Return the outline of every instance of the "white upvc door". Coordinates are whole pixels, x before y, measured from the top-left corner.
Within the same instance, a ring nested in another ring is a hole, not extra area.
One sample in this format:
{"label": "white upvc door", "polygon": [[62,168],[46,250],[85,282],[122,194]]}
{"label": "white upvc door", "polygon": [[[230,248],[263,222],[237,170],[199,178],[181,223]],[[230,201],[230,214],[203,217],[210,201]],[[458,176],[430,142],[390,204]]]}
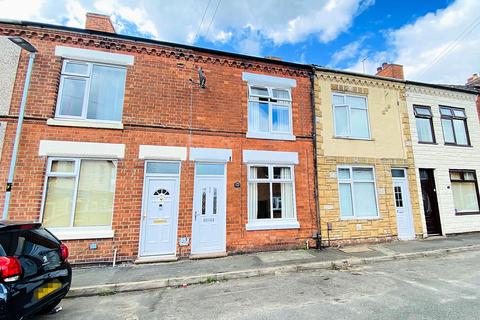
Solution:
{"label": "white upvc door", "polygon": [[144,201],[141,228],[140,256],[176,255],[176,241],[178,208],[178,177],[145,177]]}
{"label": "white upvc door", "polygon": [[225,169],[225,164],[208,164],[196,163],[194,198],[192,224],[192,246],[191,250],[192,254],[222,253],[226,251],[226,192]]}
{"label": "white upvc door", "polygon": [[411,240],[415,238],[412,213],[411,212],[411,207],[408,186],[408,181],[406,178],[406,173],[405,169],[394,169],[391,171],[398,170],[397,172],[403,171],[403,177],[393,177],[394,198],[396,210],[398,238],[401,240]]}

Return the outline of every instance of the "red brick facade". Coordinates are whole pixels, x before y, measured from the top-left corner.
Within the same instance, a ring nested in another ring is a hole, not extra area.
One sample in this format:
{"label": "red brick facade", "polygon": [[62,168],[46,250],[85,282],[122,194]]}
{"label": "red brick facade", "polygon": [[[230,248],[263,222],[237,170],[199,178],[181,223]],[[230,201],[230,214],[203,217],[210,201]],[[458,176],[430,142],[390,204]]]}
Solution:
{"label": "red brick facade", "polygon": [[[139,145],[226,148],[232,149],[232,161],[227,163],[227,193],[226,236],[227,252],[242,252],[304,246],[317,229],[316,207],[314,195],[314,168],[310,71],[305,67],[279,62],[236,56],[151,43],[134,41],[66,30],[0,24],[0,35],[20,35],[33,44],[38,50],[33,70],[11,201],[10,218],[17,220],[39,220],[45,179],[47,157],[39,157],[39,141],[44,140],[115,143],[126,144],[125,157],[118,162],[112,226],[115,234],[113,239],[68,240],[71,258],[74,262],[112,261],[114,249],[118,250],[118,261],[134,261],[138,256],[144,170],[144,160],[139,159]],[[47,125],[47,120],[54,117],[62,62],[54,53],[57,45],[133,55],[135,59],[134,65],[127,68],[126,85],[123,108],[123,130],[67,127]],[[297,217],[301,229],[247,231],[247,168],[242,159],[242,150],[294,151],[298,153],[299,164],[295,166],[295,188]],[[246,138],[247,126],[247,84],[241,79],[244,71],[261,74],[295,79],[297,84],[292,90],[293,133],[296,137],[296,141],[268,140]],[[6,181],[16,125],[16,120],[28,59],[26,54],[22,53],[15,84],[7,130],[0,166],[0,181]],[[187,160],[181,166],[178,237],[191,236],[194,175],[194,162]],[[199,66],[204,69],[207,80],[207,88],[202,90],[188,79],[198,80],[196,70]],[[177,246],[177,256],[188,256],[191,248]],[[98,243],[97,250],[89,250],[89,243]],[[0,203],[2,208],[4,194],[0,192]],[[241,188],[234,188],[234,182],[240,182]]]}

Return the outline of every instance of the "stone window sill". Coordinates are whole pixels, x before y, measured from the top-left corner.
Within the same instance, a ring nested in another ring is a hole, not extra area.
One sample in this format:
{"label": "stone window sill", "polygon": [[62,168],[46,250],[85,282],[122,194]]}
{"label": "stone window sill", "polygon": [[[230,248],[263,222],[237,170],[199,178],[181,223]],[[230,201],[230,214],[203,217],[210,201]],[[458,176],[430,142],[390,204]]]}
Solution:
{"label": "stone window sill", "polygon": [[106,122],[102,121],[82,120],[77,120],[52,118],[47,120],[47,125],[56,126],[79,127],[91,128],[114,129],[118,129],[120,130],[124,128],[123,124],[119,122]]}

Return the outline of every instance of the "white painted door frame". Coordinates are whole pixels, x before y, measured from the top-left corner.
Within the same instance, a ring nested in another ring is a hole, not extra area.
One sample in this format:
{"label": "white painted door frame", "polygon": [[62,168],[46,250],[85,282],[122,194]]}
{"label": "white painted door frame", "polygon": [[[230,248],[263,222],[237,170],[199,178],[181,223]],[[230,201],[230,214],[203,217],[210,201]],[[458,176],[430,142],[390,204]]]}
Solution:
{"label": "white painted door frame", "polygon": [[[396,211],[397,231],[399,240],[411,240],[415,239],[415,234],[412,208],[411,204],[411,200],[408,182],[408,173],[407,169],[403,168],[392,168],[392,170],[402,170],[404,173],[404,177],[392,177],[393,191],[393,199]],[[402,219],[399,219],[395,194],[395,186],[400,186],[402,194],[403,210],[406,210],[404,218],[408,221],[408,226],[404,226],[410,230],[407,233],[400,235],[400,223],[404,223]]]}
{"label": "white painted door frame", "polygon": [[[139,257],[165,256],[172,257],[176,256],[177,241],[179,208],[180,190],[181,161],[155,161],[147,160],[144,165],[144,178],[143,187],[140,228],[138,252]],[[145,229],[145,220],[148,214],[146,211],[148,208],[147,202],[149,201],[149,196],[148,192],[149,182],[157,180],[176,181],[175,195],[175,199],[173,199],[173,205],[172,234],[171,238],[173,249],[171,252],[160,254],[152,254],[144,253]],[[178,164],[178,174],[167,174],[147,173],[147,163],[174,163]]]}

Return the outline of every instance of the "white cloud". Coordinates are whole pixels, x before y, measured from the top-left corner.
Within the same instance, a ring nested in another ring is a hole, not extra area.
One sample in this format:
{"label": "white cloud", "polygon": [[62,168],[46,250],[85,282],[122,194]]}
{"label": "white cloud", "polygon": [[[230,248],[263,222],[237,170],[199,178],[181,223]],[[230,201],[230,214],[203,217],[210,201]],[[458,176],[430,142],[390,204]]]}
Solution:
{"label": "white cloud", "polygon": [[[324,43],[332,40],[350,27],[355,16],[373,4],[373,0],[343,0],[289,1],[267,0],[222,1],[215,16],[213,16],[219,0],[211,0],[200,31],[198,27],[208,1],[189,0],[173,1],[138,0],[68,0],[51,2],[19,0],[0,0],[0,18],[11,18],[68,24],[72,26],[78,26],[84,21],[78,16],[86,10],[112,15],[114,21],[119,32],[127,32],[126,23],[134,24],[139,32],[157,39],[191,44],[200,37],[212,42],[231,42],[243,48],[245,52],[255,52],[260,55],[264,41],[278,45],[288,43],[293,44],[304,41],[310,36],[314,36]],[[257,38],[239,38],[239,35],[250,36],[250,29]]]}
{"label": "white cloud", "polygon": [[[403,64],[407,79],[438,83],[463,84],[472,73],[479,71],[480,51],[480,23],[478,15],[480,11],[480,0],[457,0],[445,8],[421,17],[412,23],[387,33],[386,38],[388,42],[388,50],[381,52],[371,52],[366,65],[368,73],[375,73],[376,67],[380,66],[382,62],[393,62]],[[355,71],[362,71],[362,65],[359,57],[358,61],[347,69]]]}
{"label": "white cloud", "polygon": [[361,55],[366,53],[366,50],[362,49],[362,45],[366,38],[367,37],[361,37],[361,38],[344,46],[333,54],[331,60],[329,64],[333,67],[334,67],[340,63],[353,58],[356,58]]}

